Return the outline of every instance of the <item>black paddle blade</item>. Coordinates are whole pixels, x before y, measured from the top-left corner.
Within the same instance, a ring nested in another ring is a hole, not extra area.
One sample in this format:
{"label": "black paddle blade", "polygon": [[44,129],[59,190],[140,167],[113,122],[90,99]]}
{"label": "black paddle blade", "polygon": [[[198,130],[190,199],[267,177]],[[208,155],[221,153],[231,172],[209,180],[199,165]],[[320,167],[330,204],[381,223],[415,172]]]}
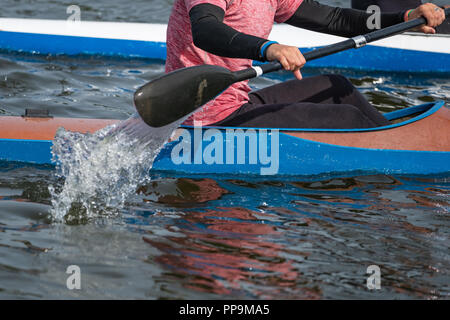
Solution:
{"label": "black paddle blade", "polygon": [[213,99],[233,83],[236,82],[234,74],[227,69],[222,67],[209,65],[202,65],[177,70],[167,74],[148,83],[141,87],[135,92],[134,99],[134,103],[137,111],[145,123],[152,127],[161,127],[178,120],[194,111],[209,101]]}

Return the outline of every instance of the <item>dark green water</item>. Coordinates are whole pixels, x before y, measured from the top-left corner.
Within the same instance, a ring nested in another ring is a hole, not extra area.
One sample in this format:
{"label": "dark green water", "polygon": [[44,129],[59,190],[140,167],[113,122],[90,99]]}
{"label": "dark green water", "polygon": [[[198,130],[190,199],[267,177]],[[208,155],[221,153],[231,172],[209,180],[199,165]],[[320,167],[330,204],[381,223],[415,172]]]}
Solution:
{"label": "dark green water", "polygon": [[[216,298],[281,299],[361,298],[366,299],[448,299],[450,294],[449,250],[450,176],[430,177],[368,176],[292,178],[288,179],[214,176],[172,176],[153,174],[152,181],[138,187],[118,216],[99,216],[90,220],[76,219],[68,224],[52,222],[48,185],[59,185],[53,167],[0,163],[0,298],[159,299],[163,298],[202,299]],[[125,119],[133,113],[132,96],[135,89],[163,72],[162,61],[131,60],[96,57],[45,57],[2,52],[0,56],[0,113],[4,115],[21,115],[26,107],[48,108],[53,116]],[[305,76],[328,72],[342,74],[350,78],[374,105],[385,111],[439,99],[450,102],[450,81],[447,75],[406,75],[306,69]],[[166,22],[172,1],[134,1],[133,6],[117,1],[99,1],[88,5],[86,0],[82,13],[87,20]],[[5,0],[7,4],[0,9],[0,16],[64,19],[68,1],[39,1],[21,2]],[[81,290],[68,290],[66,270],[72,264],[81,268]],[[369,290],[366,285],[369,265],[378,265],[381,270],[381,290]],[[278,73],[252,82],[253,88],[261,88],[291,78],[290,74]]]}

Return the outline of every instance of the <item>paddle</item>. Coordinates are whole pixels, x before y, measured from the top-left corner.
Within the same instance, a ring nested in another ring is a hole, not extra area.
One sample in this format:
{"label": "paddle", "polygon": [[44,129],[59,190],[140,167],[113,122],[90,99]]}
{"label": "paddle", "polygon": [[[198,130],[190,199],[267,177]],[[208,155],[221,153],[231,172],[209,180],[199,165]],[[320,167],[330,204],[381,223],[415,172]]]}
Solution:
{"label": "paddle", "polygon": [[[139,114],[145,123],[152,127],[161,127],[178,120],[194,111],[209,101],[213,99],[231,85],[237,82],[250,79],[264,74],[282,69],[282,65],[278,62],[271,62],[260,66],[234,72],[220,66],[202,65],[180,69],[164,75],[142,86],[135,92],[134,99],[135,106]],[[364,35],[357,36],[335,44],[326,46],[303,54],[306,60],[309,61],[353,48],[360,48],[368,43],[398,34],[426,23],[426,19],[422,17],[413,20],[374,31]],[[446,8],[445,12],[446,16],[450,16],[450,8]]]}

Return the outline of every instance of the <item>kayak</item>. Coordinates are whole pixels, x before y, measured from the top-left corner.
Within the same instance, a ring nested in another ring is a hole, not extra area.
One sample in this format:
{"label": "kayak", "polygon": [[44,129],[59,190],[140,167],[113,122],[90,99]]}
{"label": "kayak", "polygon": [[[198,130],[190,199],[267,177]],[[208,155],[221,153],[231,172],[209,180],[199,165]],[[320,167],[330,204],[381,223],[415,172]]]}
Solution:
{"label": "kayak", "polygon": [[[385,117],[391,122],[388,126],[366,129],[295,129],[200,127],[180,126],[159,153],[153,165],[153,171],[199,174],[309,175],[356,172],[394,174],[438,174],[450,172],[450,110],[442,100],[386,113]],[[40,118],[1,116],[0,121],[0,160],[24,162],[38,164],[53,164],[51,157],[52,141],[58,128],[63,127],[68,130],[80,132],[92,132],[120,121],[114,120],[60,118]]]}
{"label": "kayak", "polygon": [[[81,54],[145,58],[166,60],[166,31],[167,25],[163,24],[83,21],[75,22],[70,22],[63,20],[52,20],[0,18],[0,49],[38,54],[69,55],[77,55]],[[445,73],[450,72],[450,35],[443,34],[429,35],[418,33],[405,33],[378,41],[357,50],[349,50],[307,63],[310,67],[333,68],[345,68],[376,71],[407,72],[422,72]],[[315,32],[297,28],[283,24],[274,26],[269,38],[278,42],[299,47],[304,52],[344,40],[344,38]]]}

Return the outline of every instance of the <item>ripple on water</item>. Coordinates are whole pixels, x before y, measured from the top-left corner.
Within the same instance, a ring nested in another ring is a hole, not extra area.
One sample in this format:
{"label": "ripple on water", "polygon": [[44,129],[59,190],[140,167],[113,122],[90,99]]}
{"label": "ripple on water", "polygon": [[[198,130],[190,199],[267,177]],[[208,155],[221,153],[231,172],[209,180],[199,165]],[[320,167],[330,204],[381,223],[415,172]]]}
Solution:
{"label": "ripple on water", "polygon": [[[52,214],[52,195],[48,188],[53,186],[56,193],[64,190],[64,179],[56,177],[54,167],[6,163],[0,163],[0,298],[115,298],[192,299],[223,298],[270,299],[372,298],[448,298],[450,185],[449,177],[396,177],[390,176],[320,177],[266,181],[240,177],[151,175],[151,180],[142,180],[135,185],[124,183],[129,193],[126,198],[107,199],[118,194],[108,182],[101,184],[100,192],[95,187],[100,180],[95,175],[74,182],[72,192],[62,193],[70,200],[84,195],[102,209],[109,200],[121,204],[114,209],[87,219],[72,220],[71,224],[55,223]],[[0,113],[20,116],[27,107],[46,108],[55,116],[127,119],[133,113],[132,94],[139,86],[162,74],[164,67],[160,61],[82,56],[36,56],[16,53],[0,52]],[[449,76],[370,73],[340,70],[304,69],[304,77],[327,72],[346,75],[382,112],[440,99],[450,103]],[[133,2],[140,10],[131,10],[128,3],[121,1],[99,1],[95,3],[79,0],[83,20],[167,22],[172,2],[163,0]],[[66,4],[60,2],[45,6],[45,1],[18,4],[15,0],[3,0],[2,16],[67,19]],[[76,292],[66,289],[66,267],[73,264],[80,265],[83,275],[83,290]],[[373,264],[381,266],[383,291],[373,292],[366,290],[366,267]],[[250,82],[255,89],[293,78],[289,74],[275,73]],[[85,138],[61,134],[74,143]],[[103,159],[115,167],[117,158]],[[326,2],[348,5],[348,1]],[[61,204],[62,213],[70,207]]]}
{"label": "ripple on water", "polygon": [[[449,178],[415,178],[386,176],[328,177],[309,179],[271,180],[223,178],[217,176],[203,177],[177,177],[152,175],[152,180],[140,185],[121,210],[121,216],[105,219],[98,216],[86,224],[61,225],[52,223],[49,217],[51,196],[43,191],[52,181],[52,169],[7,164],[1,169],[0,186],[0,209],[3,213],[0,222],[0,250],[5,260],[0,260],[3,275],[9,278],[2,297],[62,297],[88,297],[245,298],[289,299],[348,298],[445,298],[449,293],[445,286],[448,275],[448,242]],[[75,294],[62,287],[65,280],[65,267],[73,263],[80,264],[89,280],[87,291]],[[383,293],[372,293],[365,289],[366,267],[372,264],[381,265]]]}

